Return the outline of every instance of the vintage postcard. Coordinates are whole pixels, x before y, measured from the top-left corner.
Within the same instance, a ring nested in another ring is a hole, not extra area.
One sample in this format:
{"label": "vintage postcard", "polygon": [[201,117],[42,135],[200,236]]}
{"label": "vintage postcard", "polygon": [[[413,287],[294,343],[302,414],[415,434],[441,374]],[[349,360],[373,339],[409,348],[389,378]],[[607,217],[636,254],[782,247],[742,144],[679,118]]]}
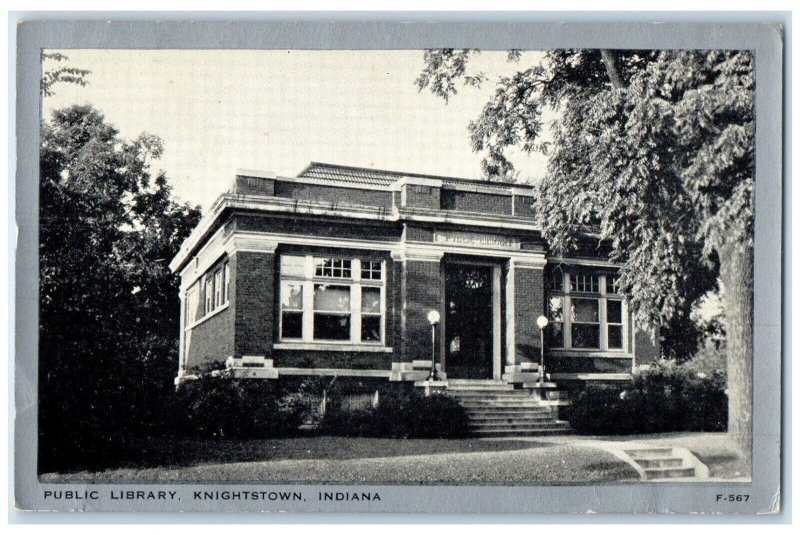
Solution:
{"label": "vintage postcard", "polygon": [[780,509],[781,429],[782,27],[777,24],[296,23],[27,22],[18,25],[17,195],[16,507],[28,511],[180,511],[625,513],[777,513]]}

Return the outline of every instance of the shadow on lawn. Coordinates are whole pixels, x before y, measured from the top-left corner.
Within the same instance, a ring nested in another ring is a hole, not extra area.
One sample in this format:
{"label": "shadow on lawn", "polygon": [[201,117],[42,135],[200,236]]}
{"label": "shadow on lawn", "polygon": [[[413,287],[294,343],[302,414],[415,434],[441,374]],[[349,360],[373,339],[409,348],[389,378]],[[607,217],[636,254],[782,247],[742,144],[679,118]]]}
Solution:
{"label": "shadow on lawn", "polygon": [[206,464],[293,460],[343,460],[457,453],[496,452],[548,447],[548,444],[529,441],[492,441],[472,439],[395,439],[316,436],[252,440],[198,440],[170,437],[145,439],[129,442],[113,456],[107,456],[88,465],[60,471],[63,474],[85,470],[107,470],[125,468],[179,468]]}

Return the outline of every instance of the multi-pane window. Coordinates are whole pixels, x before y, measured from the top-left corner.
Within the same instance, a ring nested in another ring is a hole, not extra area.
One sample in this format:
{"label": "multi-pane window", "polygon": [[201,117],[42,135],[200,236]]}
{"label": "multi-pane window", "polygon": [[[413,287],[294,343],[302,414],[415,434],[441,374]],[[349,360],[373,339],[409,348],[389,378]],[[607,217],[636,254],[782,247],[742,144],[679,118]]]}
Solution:
{"label": "multi-pane window", "polygon": [[564,276],[563,271],[557,270],[551,273],[550,273],[547,279],[548,290],[553,291],[563,291],[563,282]]}
{"label": "multi-pane window", "polygon": [[318,340],[351,340],[351,287],[338,285],[314,284],[314,319],[313,339]]}
{"label": "multi-pane window", "polygon": [[204,298],[205,296],[204,314],[207,314],[213,311],[213,275],[207,275],[204,280]]}
{"label": "multi-pane window", "polygon": [[378,343],[383,342],[384,322],[384,262],[377,260],[350,258],[282,255],[280,261],[281,292],[280,297],[280,339],[288,341],[321,342]]}
{"label": "multi-pane window", "polygon": [[607,342],[608,349],[623,349],[623,324],[622,301],[614,299],[606,299],[606,306]]}
{"label": "multi-pane window", "polygon": [[626,314],[624,302],[619,292],[616,275],[592,273],[584,270],[566,273],[556,271],[549,273],[547,286],[548,290],[547,313],[549,322],[546,331],[546,346],[550,348],[608,351],[616,351],[625,350],[626,323],[624,319]]}
{"label": "multi-pane window", "polygon": [[220,268],[214,272],[214,307],[216,308],[221,306],[224,302],[224,290],[223,279],[224,269]]}
{"label": "multi-pane window", "polygon": [[302,283],[291,281],[285,281],[281,283],[281,337],[287,339],[302,339],[303,300],[303,287]]}
{"label": "multi-pane window", "polygon": [[199,284],[194,284],[187,292],[185,299],[185,304],[186,308],[185,313],[185,325],[188,325],[194,322],[198,316],[198,310],[200,303]]}
{"label": "multi-pane window", "polygon": [[382,316],[381,301],[381,289],[373,287],[362,287],[361,292],[361,341],[379,342],[381,339],[381,320]]}
{"label": "multi-pane window", "polygon": [[570,308],[571,330],[571,340],[573,348],[588,349],[600,349],[600,326],[599,303],[599,299],[572,298]]}
{"label": "multi-pane window", "polygon": [[229,266],[227,260],[211,269],[203,278],[202,281],[203,306],[202,315],[207,315],[228,303],[229,295],[228,289],[230,276]]}
{"label": "multi-pane window", "polygon": [[546,332],[547,338],[546,343],[547,347],[563,347],[564,343],[564,316],[563,312],[564,296],[551,296],[548,300],[548,324]]}
{"label": "multi-pane window", "polygon": [[316,276],[321,277],[342,278],[347,279],[351,278],[352,270],[352,260],[348,259],[334,258],[314,258]]}
{"label": "multi-pane window", "polygon": [[224,265],[224,279],[223,283],[224,287],[223,294],[223,302],[227,303],[229,300],[230,273],[230,268],[227,262]]}
{"label": "multi-pane window", "polygon": [[599,293],[599,278],[597,275],[582,273],[576,273],[574,274],[570,274],[570,288],[572,292],[593,293]]}
{"label": "multi-pane window", "polygon": [[361,263],[361,280],[382,280],[382,261],[362,260]]}
{"label": "multi-pane window", "polygon": [[612,275],[608,274],[610,275],[606,275],[606,294],[620,294],[619,279],[618,275]]}

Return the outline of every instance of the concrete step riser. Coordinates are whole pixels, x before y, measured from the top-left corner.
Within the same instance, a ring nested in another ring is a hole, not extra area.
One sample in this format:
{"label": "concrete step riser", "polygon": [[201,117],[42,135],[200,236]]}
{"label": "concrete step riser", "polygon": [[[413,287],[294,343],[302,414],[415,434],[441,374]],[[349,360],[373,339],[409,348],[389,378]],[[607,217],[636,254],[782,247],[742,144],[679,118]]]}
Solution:
{"label": "concrete step riser", "polygon": [[542,404],[534,402],[522,403],[506,403],[500,402],[487,401],[483,402],[462,402],[461,405],[467,409],[472,408],[480,409],[481,408],[504,408],[530,410],[548,410],[549,405]]}
{"label": "concrete step riser", "polygon": [[694,468],[676,468],[672,469],[644,469],[648,479],[676,478],[693,477],[695,476],[695,472]]}
{"label": "concrete step riser", "polygon": [[637,463],[646,469],[651,468],[682,468],[683,460],[679,458],[660,458],[658,459],[636,459]]}
{"label": "concrete step riser", "polygon": [[540,430],[527,432],[523,431],[507,431],[509,432],[499,431],[482,432],[474,431],[472,432],[473,436],[481,438],[513,437],[530,437],[541,436],[564,435],[571,434],[570,430],[560,429],[554,429],[552,430]]}
{"label": "concrete step riser", "polygon": [[473,402],[499,402],[506,403],[504,402],[513,403],[537,403],[542,400],[531,397],[510,397],[506,396],[502,397],[486,396],[459,396],[457,397],[453,396],[453,398],[459,401],[468,403]]}
{"label": "concrete step riser", "polygon": [[476,390],[473,392],[460,392],[456,394],[451,393],[447,395],[453,398],[490,398],[513,399],[534,399],[534,396],[521,392],[517,394],[512,390],[505,392],[483,392]]}
{"label": "concrete step riser", "polygon": [[510,394],[523,394],[530,395],[532,390],[522,389],[515,389],[513,385],[510,384],[502,387],[477,386],[473,387],[457,387],[455,388],[451,387],[444,391],[446,394],[451,395],[478,393],[482,393],[486,392],[489,393],[493,392]]}
{"label": "concrete step riser", "polygon": [[473,427],[478,427],[487,429],[492,428],[527,428],[550,427],[568,427],[567,423],[553,419],[537,422],[478,422],[470,421],[469,425]]}
{"label": "concrete step riser", "polygon": [[506,416],[494,417],[476,417],[470,416],[468,420],[472,423],[479,424],[506,423],[510,424],[519,423],[534,423],[554,421],[554,417],[550,415],[544,415],[540,417],[510,417]]}
{"label": "concrete step riser", "polygon": [[672,448],[662,447],[664,448],[638,449],[625,450],[625,452],[633,458],[653,458],[674,457]]}

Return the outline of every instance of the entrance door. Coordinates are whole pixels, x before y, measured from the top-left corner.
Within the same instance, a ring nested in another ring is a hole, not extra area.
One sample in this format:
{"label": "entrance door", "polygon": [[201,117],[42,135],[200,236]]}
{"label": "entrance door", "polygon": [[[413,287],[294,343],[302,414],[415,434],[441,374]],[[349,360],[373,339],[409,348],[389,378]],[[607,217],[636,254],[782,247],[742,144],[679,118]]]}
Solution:
{"label": "entrance door", "polygon": [[495,338],[493,306],[493,266],[462,264],[445,264],[445,365],[448,378],[491,379],[493,375],[494,342]]}

